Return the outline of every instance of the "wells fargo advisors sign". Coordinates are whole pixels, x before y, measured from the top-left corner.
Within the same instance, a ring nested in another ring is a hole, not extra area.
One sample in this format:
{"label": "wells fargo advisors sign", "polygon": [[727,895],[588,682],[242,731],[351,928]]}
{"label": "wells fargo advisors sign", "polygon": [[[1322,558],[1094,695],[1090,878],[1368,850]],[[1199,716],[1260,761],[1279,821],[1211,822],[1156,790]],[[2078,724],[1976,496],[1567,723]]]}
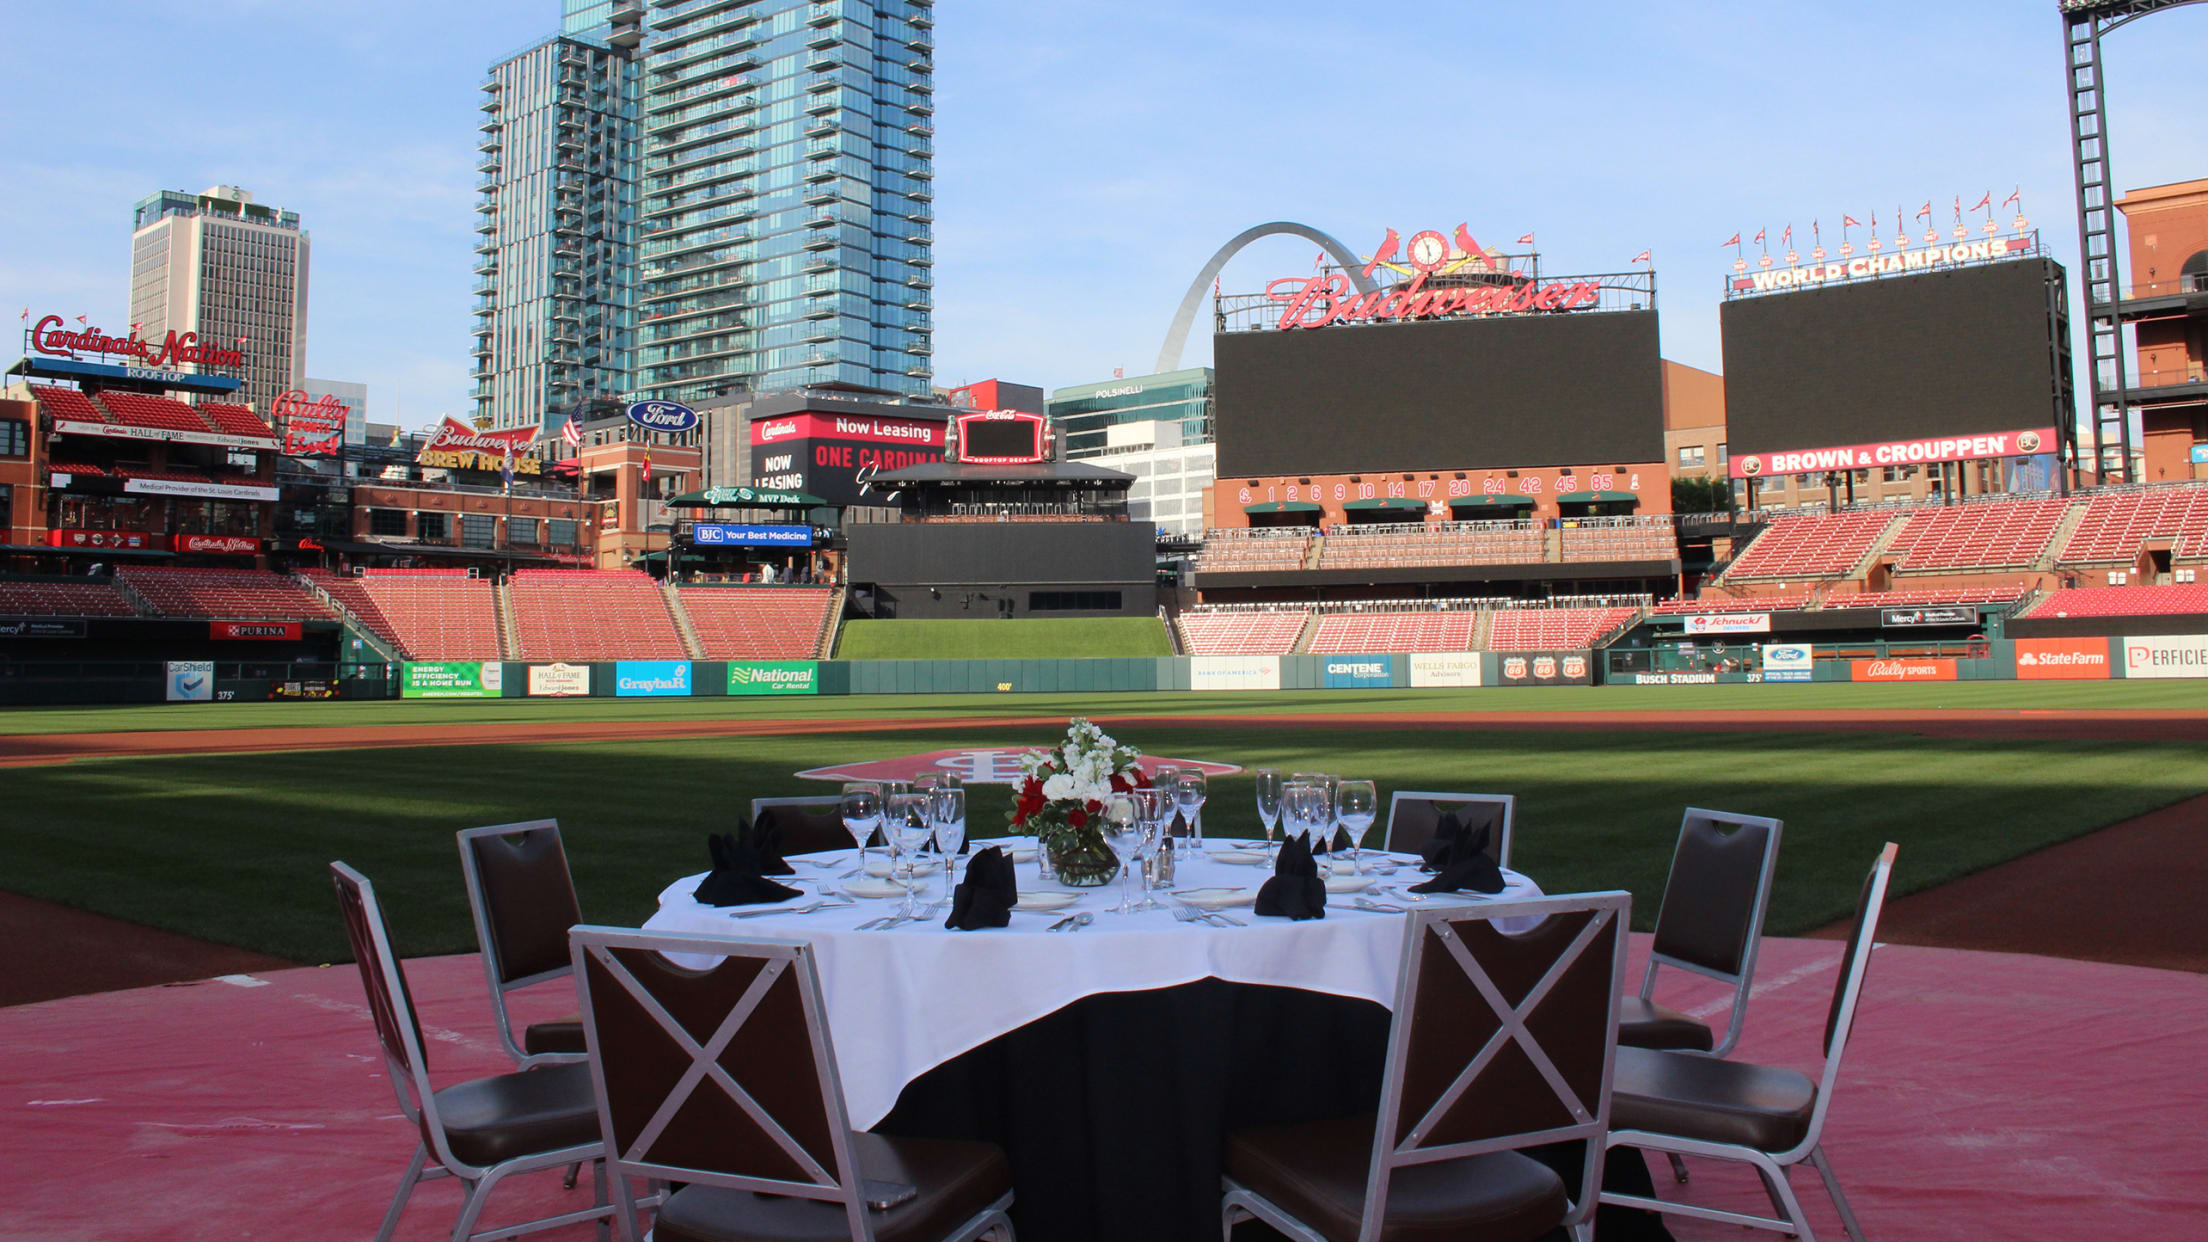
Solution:
{"label": "wells fargo advisors sign", "polygon": [[1266,285],[1266,296],[1281,307],[1278,329],[1315,328],[1339,324],[1403,321],[1458,315],[1492,315],[1566,311],[1598,304],[1601,285],[1584,279],[1545,282],[1505,265],[1501,253],[1483,248],[1461,223],[1455,230],[1455,243],[1436,230],[1420,230],[1404,245],[1393,228],[1362,269],[1367,280],[1382,267],[1407,278],[1391,288],[1360,292],[1344,271],[1276,279]]}
{"label": "wells fargo advisors sign", "polygon": [[542,474],[542,464],[534,451],[534,433],[527,429],[496,432],[477,432],[448,416],[418,454],[417,463],[424,466],[500,472],[508,454],[512,454],[515,472],[519,474]]}
{"label": "wells fargo advisors sign", "polygon": [[159,343],[138,336],[135,327],[128,337],[114,337],[97,328],[86,326],[74,331],[66,330],[66,320],[60,315],[45,315],[31,330],[31,348],[38,353],[81,360],[85,354],[130,358],[148,368],[175,368],[187,365],[234,369],[244,366],[244,356],[239,350],[201,342],[198,333],[170,331]]}

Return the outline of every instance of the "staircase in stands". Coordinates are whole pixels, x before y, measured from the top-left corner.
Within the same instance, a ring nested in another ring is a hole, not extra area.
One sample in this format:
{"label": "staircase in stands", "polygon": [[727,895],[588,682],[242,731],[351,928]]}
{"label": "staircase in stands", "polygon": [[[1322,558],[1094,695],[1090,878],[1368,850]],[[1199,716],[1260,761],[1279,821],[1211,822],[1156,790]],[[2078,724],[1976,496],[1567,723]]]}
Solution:
{"label": "staircase in stands", "polygon": [[509,592],[510,582],[503,579],[494,586],[493,599],[503,657],[510,659],[519,655],[521,648],[520,639]]}
{"label": "staircase in stands", "polygon": [[659,587],[687,655],[692,661],[705,659],[703,644],[690,617],[684,608],[672,580],[663,580]]}

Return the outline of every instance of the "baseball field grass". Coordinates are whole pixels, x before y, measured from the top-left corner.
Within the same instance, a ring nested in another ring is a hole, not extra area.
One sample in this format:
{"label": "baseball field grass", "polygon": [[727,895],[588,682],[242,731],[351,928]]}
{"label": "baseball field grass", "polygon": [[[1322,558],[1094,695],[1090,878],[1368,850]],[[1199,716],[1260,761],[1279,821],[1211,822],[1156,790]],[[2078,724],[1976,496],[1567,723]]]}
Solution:
{"label": "baseball field grass", "polygon": [[1011,620],[853,620],[842,623],[836,657],[847,660],[900,659],[952,659],[1165,657],[1174,654],[1163,624],[1155,616],[1130,618],[1026,618]]}
{"label": "baseball field grass", "polygon": [[[715,738],[612,735],[597,741],[92,759],[0,769],[0,888],[303,962],[339,961],[345,953],[325,866],[343,858],[379,881],[401,950],[411,955],[473,948],[452,833],[460,827],[544,817],[560,820],[587,919],[632,925],[649,915],[662,888],[706,866],[704,834],[729,827],[750,797],[833,790],[792,775],[804,767],[968,745],[1043,744],[1058,731],[1033,719],[1074,713],[1212,717],[1119,726],[1122,739],[1152,753],[1374,777],[1383,788],[1508,792],[1519,798],[1515,863],[1551,891],[1619,887],[1637,894],[1636,923],[1651,922],[1682,808],[1693,804],[1782,818],[1788,823],[1769,926],[1776,935],[1803,931],[1846,915],[1866,864],[1885,839],[1902,844],[1896,891],[1916,891],[2207,791],[2208,751],[2194,741],[1952,738],[1898,731],[1722,731],[1702,728],[1445,730],[1387,724],[1389,711],[1712,709],[1745,705],[1831,711],[1947,706],[2002,710],[2202,708],[2203,688],[2185,683],[2028,686],[1991,683],[1934,687],[1688,687],[1466,692],[976,697],[790,701],[381,703],[12,712],[0,717],[0,733],[473,722],[484,725],[553,718],[625,721],[820,715],[846,720],[939,718],[951,727]],[[1248,776],[1220,778],[1205,817],[1211,836],[1257,833]],[[1009,791],[976,786],[970,820],[978,836],[1001,830]],[[1272,729],[1269,715],[1380,712],[1350,728]],[[995,713],[1029,719],[990,726],[964,722]]]}

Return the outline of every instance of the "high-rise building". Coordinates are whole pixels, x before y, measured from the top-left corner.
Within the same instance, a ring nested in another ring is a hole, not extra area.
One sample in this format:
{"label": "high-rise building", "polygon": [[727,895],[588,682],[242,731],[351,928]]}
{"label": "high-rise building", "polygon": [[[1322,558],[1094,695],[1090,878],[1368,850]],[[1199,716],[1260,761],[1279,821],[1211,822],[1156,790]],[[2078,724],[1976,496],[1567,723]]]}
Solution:
{"label": "high-rise building", "polygon": [[915,396],[929,393],[932,289],[932,0],[651,0],[644,42],[642,216],[638,303],[641,333],[636,389],[683,402],[739,391],[841,386]]}
{"label": "high-rise building", "polygon": [[567,0],[562,32],[497,62],[483,85],[475,311],[475,419],[497,430],[546,426],[586,399],[621,397],[633,388],[637,145],[635,44],[640,40],[640,2],[583,4]]}
{"label": "high-rise building", "polygon": [[1190,368],[1152,375],[1119,378],[1057,389],[1050,396],[1047,413],[1060,429],[1068,458],[1098,456],[1106,450],[1109,428],[1124,424],[1152,421],[1179,424],[1178,444],[1196,445],[1214,442],[1212,390],[1214,373],[1211,368]]}
{"label": "high-rise building", "polygon": [[171,331],[197,333],[202,343],[240,351],[244,356],[239,397],[266,415],[278,395],[299,385],[304,375],[310,242],[296,213],[255,203],[251,194],[234,186],[216,186],[197,194],[161,190],[135,204],[129,314],[138,336],[159,342]]}

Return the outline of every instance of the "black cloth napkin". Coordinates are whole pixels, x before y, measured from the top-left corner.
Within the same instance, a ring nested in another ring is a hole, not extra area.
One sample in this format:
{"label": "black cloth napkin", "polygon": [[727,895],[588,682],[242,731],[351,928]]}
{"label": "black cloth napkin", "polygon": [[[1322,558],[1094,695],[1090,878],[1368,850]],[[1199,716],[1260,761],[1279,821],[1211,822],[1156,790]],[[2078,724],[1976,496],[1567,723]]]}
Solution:
{"label": "black cloth napkin", "polygon": [[1313,860],[1309,834],[1300,833],[1284,842],[1277,860],[1274,875],[1263,884],[1255,901],[1254,912],[1259,915],[1282,916],[1299,921],[1325,917],[1326,889]]}
{"label": "black cloth napkin", "polygon": [[1007,927],[1009,923],[1009,914],[1018,897],[1012,861],[998,846],[990,846],[973,855],[967,866],[966,877],[955,887],[951,912],[945,924],[947,929],[966,930]]}
{"label": "black cloth napkin", "polygon": [[1467,825],[1453,812],[1442,815],[1437,825],[1435,837],[1420,851],[1427,865],[1438,872],[1432,879],[1410,887],[1409,891],[1422,893],[1468,891],[1490,894],[1501,892],[1506,885],[1498,864],[1487,852],[1500,807],[1488,809],[1485,819],[1475,828]]}
{"label": "black cloth napkin", "polygon": [[694,891],[694,898],[704,905],[723,906],[772,903],[802,896],[802,891],[765,878],[757,851],[750,845],[729,834],[715,834],[708,837],[713,869]]}
{"label": "black cloth napkin", "polygon": [[755,823],[745,824],[739,816],[738,844],[749,846],[756,856],[759,872],[763,875],[795,875],[794,868],[783,858],[783,832],[776,818],[776,813],[772,807],[761,810]]}

